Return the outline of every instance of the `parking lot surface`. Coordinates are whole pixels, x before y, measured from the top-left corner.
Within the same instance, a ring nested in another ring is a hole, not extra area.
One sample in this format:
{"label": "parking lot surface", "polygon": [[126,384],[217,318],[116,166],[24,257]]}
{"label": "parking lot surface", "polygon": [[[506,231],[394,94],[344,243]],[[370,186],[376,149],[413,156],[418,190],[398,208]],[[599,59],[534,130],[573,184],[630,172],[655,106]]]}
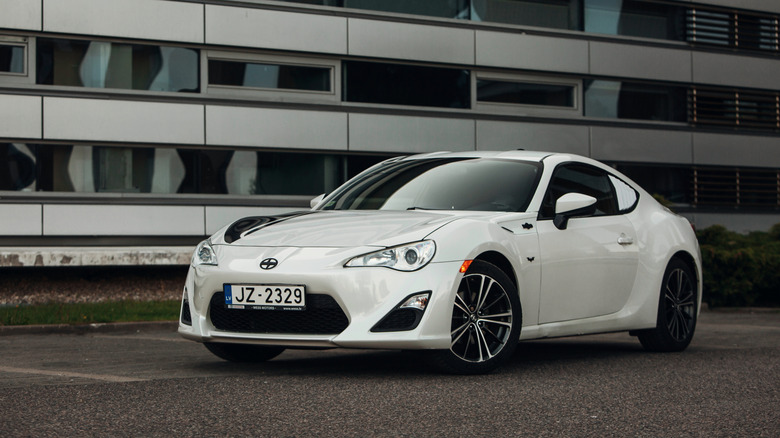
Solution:
{"label": "parking lot surface", "polygon": [[441,376],[424,365],[416,353],[360,350],[288,351],[267,364],[247,365],[226,363],[211,355],[202,346],[179,338],[170,325],[129,327],[119,331],[89,330],[81,334],[11,332],[0,337],[0,436],[272,436],[276,437],[347,436],[429,437],[434,436],[605,436],[780,437],[780,312],[703,312],[693,343],[683,354],[644,353],[637,340],[623,333],[521,343],[513,359],[497,373],[481,376]]}

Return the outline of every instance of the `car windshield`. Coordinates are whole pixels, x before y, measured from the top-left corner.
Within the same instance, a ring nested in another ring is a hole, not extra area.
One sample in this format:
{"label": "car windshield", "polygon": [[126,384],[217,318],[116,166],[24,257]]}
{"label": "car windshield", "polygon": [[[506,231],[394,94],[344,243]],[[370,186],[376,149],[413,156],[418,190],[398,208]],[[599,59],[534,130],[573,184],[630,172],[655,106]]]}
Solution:
{"label": "car windshield", "polygon": [[541,169],[541,163],[499,159],[473,158],[432,158],[426,159],[403,160],[387,163],[357,177],[337,190],[321,209],[326,210],[459,210],[520,212],[526,210],[537,184]]}

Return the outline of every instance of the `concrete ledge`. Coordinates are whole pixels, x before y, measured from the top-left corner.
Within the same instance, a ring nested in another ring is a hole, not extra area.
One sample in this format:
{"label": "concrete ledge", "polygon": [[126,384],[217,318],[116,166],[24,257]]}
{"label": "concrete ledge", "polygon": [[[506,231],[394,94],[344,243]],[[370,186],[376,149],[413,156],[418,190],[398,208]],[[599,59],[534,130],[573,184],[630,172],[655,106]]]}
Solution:
{"label": "concrete ledge", "polygon": [[154,265],[188,265],[194,250],[193,246],[174,246],[170,247],[0,247],[0,267],[9,267],[46,266],[50,267],[61,266],[131,266]]}

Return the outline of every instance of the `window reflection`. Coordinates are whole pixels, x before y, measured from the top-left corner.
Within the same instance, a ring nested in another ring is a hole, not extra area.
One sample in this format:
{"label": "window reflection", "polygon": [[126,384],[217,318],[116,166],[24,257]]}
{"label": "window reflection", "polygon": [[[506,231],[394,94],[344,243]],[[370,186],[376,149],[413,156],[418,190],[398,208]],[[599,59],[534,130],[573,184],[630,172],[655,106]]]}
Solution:
{"label": "window reflection", "polygon": [[274,89],[280,89],[331,92],[331,82],[332,69],[328,67],[318,67],[260,63],[254,63],[235,61],[209,60],[208,67],[208,80],[211,85],[235,86]]}
{"label": "window reflection", "polygon": [[0,143],[0,190],[93,193],[137,193],[170,194],[177,193],[245,195],[316,195],[332,191],[346,180],[368,167],[387,158],[387,156],[361,155],[343,155],[220,149],[208,150],[157,148],[111,147],[80,145],[35,145]]}
{"label": "window reflection", "polygon": [[592,117],[683,122],[687,121],[687,96],[685,87],[663,86],[613,81],[591,80],[585,82],[585,116]]}
{"label": "window reflection", "polygon": [[15,45],[0,44],[0,72],[7,73],[16,73],[21,74],[25,73],[25,65],[24,61],[25,57],[25,49],[23,46]]}
{"label": "window reflection", "polygon": [[92,41],[39,38],[37,45],[38,70],[37,77],[37,84],[53,85],[177,92],[199,92],[199,55],[197,50],[186,48]]}
{"label": "window reflection", "polygon": [[471,0],[471,19],[477,21],[493,22],[511,24],[535,26],[559,29],[581,30],[580,9],[580,0]]}
{"label": "window reflection", "polygon": [[672,40],[685,40],[685,8],[664,4],[630,0],[584,0],[584,30],[588,32]]}

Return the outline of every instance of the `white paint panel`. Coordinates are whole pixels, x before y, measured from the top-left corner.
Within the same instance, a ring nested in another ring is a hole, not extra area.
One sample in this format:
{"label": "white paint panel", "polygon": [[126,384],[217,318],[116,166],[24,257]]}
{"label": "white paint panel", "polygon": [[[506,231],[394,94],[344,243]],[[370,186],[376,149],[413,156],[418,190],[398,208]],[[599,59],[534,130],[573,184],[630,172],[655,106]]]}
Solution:
{"label": "white paint panel", "polygon": [[134,205],[43,205],[43,233],[47,236],[134,236],[174,236],[205,235],[204,210],[203,206],[156,206]]}
{"label": "white paint panel", "polygon": [[239,219],[251,216],[271,216],[296,211],[304,210],[304,208],[260,207],[218,207],[206,206],[206,233],[210,235],[214,233],[225,226],[230,224]]}
{"label": "white paint panel", "polygon": [[116,100],[104,100],[45,97],[44,102],[44,138],[49,139],[76,140],[81,141],[110,141],[188,144],[204,144],[204,128],[203,105],[141,102]]}
{"label": "white paint panel", "polygon": [[454,28],[358,19],[349,19],[349,54],[353,55],[460,64],[474,64],[474,31],[466,29],[458,29]]}
{"label": "white paint panel", "polygon": [[378,115],[370,114],[349,114],[349,136],[350,142],[349,149],[355,151],[372,151],[416,153],[439,151],[466,151],[475,149],[475,120],[451,119],[427,117]]}
{"label": "white paint panel", "polygon": [[668,163],[692,163],[693,155],[691,133],[674,131],[625,128],[591,127],[591,148],[592,158],[599,160],[640,162]]}
{"label": "white paint panel", "polygon": [[713,84],[718,85],[768,89],[773,90],[780,89],[780,61],[772,59],[726,54],[699,52],[693,52],[693,82],[703,84]]}
{"label": "white paint panel", "polygon": [[250,108],[215,106],[206,106],[207,133],[206,137],[208,145],[256,146],[347,150],[347,115],[342,113],[294,110],[282,110],[262,108]]}
{"label": "white paint panel", "polygon": [[585,126],[579,126],[552,124],[488,121],[477,121],[477,150],[508,150],[521,149],[538,151],[572,153],[585,156],[589,156],[589,128]]}
{"label": "white paint panel", "polygon": [[622,77],[685,82],[689,82],[692,76],[691,55],[690,50],[682,50],[598,42],[590,42],[590,73],[596,75],[617,76]]}
{"label": "white paint panel", "polygon": [[559,38],[511,33],[502,33],[486,31],[476,31],[476,64],[482,66],[488,66],[575,73],[588,73],[588,42],[569,38]]}
{"label": "white paint panel", "polygon": [[145,39],[200,43],[204,42],[203,27],[203,6],[199,4],[176,1],[150,0],[44,0],[44,31],[105,36],[113,36]]}
{"label": "white paint panel", "polygon": [[0,204],[0,236],[17,236],[21,235],[38,236],[42,234],[42,206],[38,204]]}
{"label": "white paint panel", "polygon": [[39,31],[41,30],[42,0],[0,0],[0,28],[22,29]]}
{"label": "white paint panel", "polygon": [[780,167],[780,137],[745,136],[726,134],[694,133],[693,137],[694,157],[694,164],[738,166],[763,167]]}
{"label": "white paint panel", "polygon": [[206,44],[214,44],[325,53],[347,54],[347,18],[340,17],[222,6],[206,5]]}
{"label": "white paint panel", "polygon": [[0,94],[0,137],[11,138],[16,138],[39,139],[42,137],[41,128],[41,116],[42,98],[38,96],[24,96]]}

